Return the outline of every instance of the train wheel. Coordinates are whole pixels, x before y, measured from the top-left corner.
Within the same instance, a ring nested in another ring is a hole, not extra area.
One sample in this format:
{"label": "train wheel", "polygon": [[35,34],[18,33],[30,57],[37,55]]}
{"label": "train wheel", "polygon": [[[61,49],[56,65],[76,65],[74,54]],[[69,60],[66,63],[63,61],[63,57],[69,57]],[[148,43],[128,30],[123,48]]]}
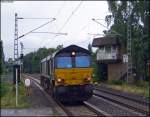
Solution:
{"label": "train wheel", "polygon": [[84,104],[83,101],[77,101],[78,104],[82,104],[83,105]]}

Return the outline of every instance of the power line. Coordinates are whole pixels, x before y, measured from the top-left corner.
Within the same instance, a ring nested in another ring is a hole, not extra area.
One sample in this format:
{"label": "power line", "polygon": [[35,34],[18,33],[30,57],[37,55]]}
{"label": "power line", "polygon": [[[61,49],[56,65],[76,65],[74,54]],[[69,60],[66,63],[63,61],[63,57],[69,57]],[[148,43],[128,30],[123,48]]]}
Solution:
{"label": "power line", "polygon": [[104,19],[94,19],[97,20],[106,20]]}
{"label": "power line", "polygon": [[[72,12],[69,17],[68,17],[66,21],[63,25],[59,30],[58,32],[60,32],[66,25],[74,14],[79,8],[83,2],[82,0]],[[55,40],[56,35],[54,38]]]}
{"label": "power line", "polygon": [[[95,20],[97,19],[92,19],[93,21],[99,24],[109,30],[110,29],[106,26],[97,21]],[[122,35],[114,30],[111,31],[113,32],[121,36],[122,36]],[[102,20],[102,19],[101,18],[101,20]]]}
{"label": "power line", "polygon": [[[78,35],[76,35],[76,37],[84,30],[86,29],[89,24],[89,20],[79,31]],[[66,41],[70,43],[72,41]],[[64,44],[66,42],[65,40]]]}
{"label": "power line", "polygon": [[[64,6],[65,2],[66,1],[64,1],[60,8],[58,10],[55,16],[57,18],[61,11]],[[54,24],[56,28],[56,31],[59,33],[57,29],[57,27],[55,23]],[[57,34],[54,36],[54,38],[59,35]],[[46,40],[43,41],[43,42],[44,43]],[[66,34],[67,36],[67,33]]]}
{"label": "power line", "polygon": [[87,40],[89,40],[91,39],[88,39],[84,40],[76,43],[79,44],[89,41]]}
{"label": "power line", "polygon": [[[105,34],[95,34],[89,33],[87,34],[96,36],[97,35],[97,36],[100,35],[105,35]],[[113,35],[111,36],[115,35],[119,35],[117,34],[106,34],[108,35]]]}
{"label": "power line", "polygon": [[17,19],[53,19],[51,18],[25,18],[20,17],[20,18]]}
{"label": "power line", "polygon": [[94,21],[104,27],[108,29],[110,29],[108,27],[100,23],[101,22],[96,21],[96,19],[91,19]]}
{"label": "power line", "polygon": [[27,35],[30,33],[31,33],[36,30],[42,27],[43,27],[49,23],[57,19],[53,18],[53,20],[47,22],[36,28],[24,34],[19,37],[18,38],[18,39]]}
{"label": "power line", "polygon": [[74,14],[79,8],[81,5],[83,1],[81,1],[71,14],[67,19],[65,23],[63,25],[59,30],[59,32],[62,30],[69,21]]}
{"label": "power line", "polygon": [[79,32],[80,32],[86,29],[89,24],[89,20],[88,23],[81,28]]}
{"label": "power line", "polygon": [[[64,7],[65,1],[63,3],[58,10],[55,16],[56,19],[60,13],[61,12],[63,7]],[[57,33],[58,31],[56,24],[54,23]]]}
{"label": "power line", "polygon": [[[58,31],[58,33],[64,28],[71,18],[74,14],[79,8],[81,5],[83,1],[82,0],[72,12],[63,25]],[[57,35],[55,35],[53,39],[55,39]]]}
{"label": "power line", "polygon": [[25,49],[40,49],[38,48],[22,48]]}
{"label": "power line", "polygon": [[64,7],[65,1],[64,1],[60,8],[58,10],[55,16],[56,17],[59,15],[63,7]]}
{"label": "power line", "polygon": [[56,29],[57,33],[58,31],[56,24],[54,22],[54,25]]}
{"label": "power line", "polygon": [[34,33],[46,33],[50,34],[63,35],[67,35],[67,33],[61,33],[49,32],[31,32]]}

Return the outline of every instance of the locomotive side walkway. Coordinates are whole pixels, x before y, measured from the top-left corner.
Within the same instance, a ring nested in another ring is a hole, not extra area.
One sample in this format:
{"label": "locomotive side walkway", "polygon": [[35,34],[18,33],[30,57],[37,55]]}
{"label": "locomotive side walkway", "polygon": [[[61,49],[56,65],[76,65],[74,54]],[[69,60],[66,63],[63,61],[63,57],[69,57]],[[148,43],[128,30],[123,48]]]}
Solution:
{"label": "locomotive side walkway", "polygon": [[46,96],[42,89],[39,88],[37,84],[35,84],[32,80],[31,83],[30,91],[27,101],[28,99],[28,103],[30,103],[31,107],[26,109],[1,109],[1,116],[58,116],[65,115],[65,113],[61,109],[53,100],[50,96]]}

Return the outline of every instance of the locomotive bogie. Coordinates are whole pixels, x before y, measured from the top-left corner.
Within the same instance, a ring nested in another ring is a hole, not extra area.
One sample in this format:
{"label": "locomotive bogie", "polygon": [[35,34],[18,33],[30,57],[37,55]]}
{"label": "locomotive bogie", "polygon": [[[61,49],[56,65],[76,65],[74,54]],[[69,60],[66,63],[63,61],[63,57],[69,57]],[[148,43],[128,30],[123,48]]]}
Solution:
{"label": "locomotive bogie", "polygon": [[56,98],[59,99],[59,100],[65,102],[63,101],[67,102],[66,101],[70,102],[75,101],[85,101],[89,99],[89,97],[90,99],[93,93],[93,89],[92,85],[86,84],[88,85],[76,85],[70,86],[72,85],[68,86],[57,86],[55,90]]}

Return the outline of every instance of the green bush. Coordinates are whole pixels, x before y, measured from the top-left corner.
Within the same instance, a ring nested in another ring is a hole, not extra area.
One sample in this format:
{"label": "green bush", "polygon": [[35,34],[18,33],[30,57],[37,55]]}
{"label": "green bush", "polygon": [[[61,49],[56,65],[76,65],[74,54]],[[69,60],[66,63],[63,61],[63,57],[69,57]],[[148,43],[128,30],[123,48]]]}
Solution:
{"label": "green bush", "polygon": [[100,80],[95,73],[94,73],[92,77],[93,78],[93,82],[100,82]]}
{"label": "green bush", "polygon": [[1,95],[0,96],[2,97],[8,92],[11,90],[11,85],[13,84],[7,83],[2,83],[1,81],[0,86],[0,93]]}
{"label": "green bush", "polygon": [[136,86],[143,87],[148,87],[150,83],[150,82],[141,80],[139,80],[136,82]]}
{"label": "green bush", "polygon": [[122,85],[124,82],[120,80],[111,80],[107,82],[110,84],[117,85]]}

